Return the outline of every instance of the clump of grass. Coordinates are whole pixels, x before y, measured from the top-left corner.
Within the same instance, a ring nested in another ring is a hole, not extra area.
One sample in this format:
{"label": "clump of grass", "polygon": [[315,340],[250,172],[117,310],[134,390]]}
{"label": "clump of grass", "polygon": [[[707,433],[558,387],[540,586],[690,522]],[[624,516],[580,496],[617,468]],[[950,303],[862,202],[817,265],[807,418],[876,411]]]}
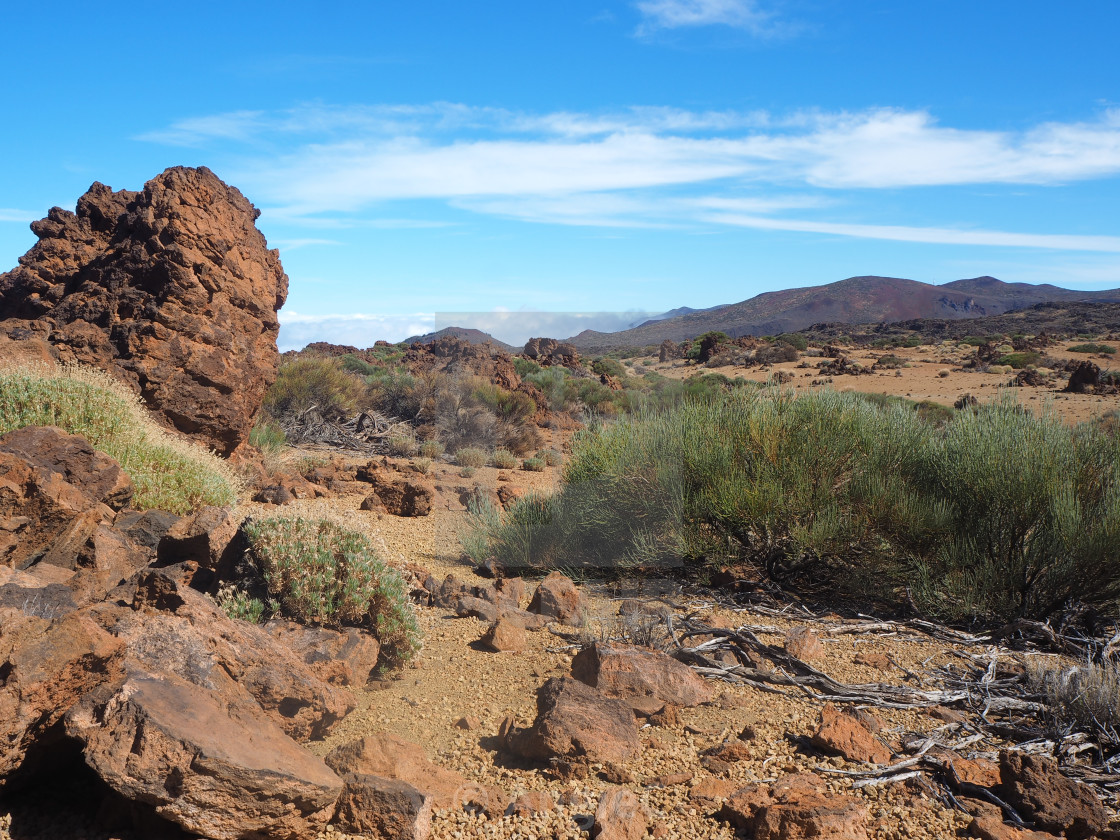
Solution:
{"label": "clump of grass", "polygon": [[268,420],[260,420],[250,432],[249,442],[261,452],[264,463],[271,470],[277,467],[284,452],[287,448],[287,440],[286,435],[282,428],[277,424]]}
{"label": "clump of grass", "polygon": [[57,426],[70,433],[82,435],[96,448],[116,459],[132,480],[136,491],[132,503],[137,509],[163,509],[183,516],[204,505],[228,506],[235,503],[243,484],[233,469],[218,456],[157,426],[135,394],[104,372],[76,366],[35,367],[0,370],[0,434],[27,426]]}
{"label": "clump of grass", "polygon": [[460,469],[459,475],[464,478],[470,478],[474,476],[476,472],[476,468],[472,466],[465,466]]}
{"label": "clump of grass", "polygon": [[389,454],[400,457],[408,457],[416,453],[418,447],[414,436],[406,434],[395,434],[389,436],[386,444]]}
{"label": "clump of grass", "polygon": [[556,449],[542,449],[536,453],[535,457],[543,461],[548,466],[559,466],[562,462],[562,456]]}
{"label": "clump of grass", "polygon": [[462,467],[467,467],[476,468],[484,466],[487,462],[487,455],[485,451],[476,447],[464,447],[456,451],[455,456],[456,462]]}
{"label": "clump of grass", "polygon": [[493,466],[499,469],[512,469],[516,467],[518,462],[517,456],[506,449],[497,449],[491,456],[491,462]]}
{"label": "clump of grass", "polygon": [[282,516],[247,520],[243,526],[251,556],[262,574],[277,613],[298,622],[331,626],[360,626],[372,630],[380,641],[390,663],[402,664],[410,660],[420,649],[421,635],[404,582],[398,572],[385,564],[367,538],[328,520]]}
{"label": "clump of grass", "polygon": [[276,610],[278,605],[274,602],[270,605],[260,598],[253,597],[244,591],[231,584],[222,585],[214,598],[228,617],[249,622],[255,624],[259,624],[268,612]]}
{"label": "clump of grass", "polygon": [[421,457],[417,457],[412,460],[412,467],[418,472],[422,474],[429,474],[433,462],[431,458]]}
{"label": "clump of grass", "polygon": [[522,470],[529,471],[543,471],[546,465],[544,459],[537,457],[532,457],[530,458],[526,458],[522,463]]}
{"label": "clump of grass", "polygon": [[1075,723],[1090,730],[1100,729],[1113,732],[1120,723],[1120,667],[1112,661],[1102,665],[1090,664],[1057,668],[1030,664],[1027,675],[1030,688],[1044,696],[1055,718],[1062,724]]}
{"label": "clump of grass", "polygon": [[423,457],[434,459],[443,455],[445,450],[444,444],[437,440],[426,440],[419,444],[419,454]]}

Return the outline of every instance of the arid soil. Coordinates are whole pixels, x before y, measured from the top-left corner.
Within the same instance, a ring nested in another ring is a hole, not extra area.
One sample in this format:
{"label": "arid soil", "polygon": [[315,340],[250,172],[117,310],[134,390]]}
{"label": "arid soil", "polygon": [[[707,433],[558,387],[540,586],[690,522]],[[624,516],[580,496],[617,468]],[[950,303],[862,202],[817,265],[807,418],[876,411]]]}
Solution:
{"label": "arid soil", "polygon": [[[831,791],[853,793],[852,783],[834,770],[866,770],[869,766],[817,751],[809,742],[820,721],[821,703],[795,694],[773,694],[731,684],[717,685],[713,702],[679,712],[679,721],[664,726],[646,725],[641,732],[643,749],[636,758],[583,779],[565,780],[504,753],[496,737],[502,720],[512,715],[524,727],[535,718],[535,690],[549,677],[569,674],[578,643],[610,637],[619,631],[618,606],[622,598],[641,598],[670,605],[678,616],[690,613],[713,626],[753,628],[763,640],[781,646],[787,631],[812,621],[792,610],[788,617],[758,615],[711,591],[684,589],[670,581],[583,583],[591,617],[579,637],[557,635],[547,629],[529,632],[527,649],[518,653],[490,653],[477,644],[487,625],[475,618],[458,618],[448,609],[423,607],[418,610],[427,641],[419,662],[358,695],[359,706],[326,741],[309,745],[322,756],[338,745],[375,732],[390,732],[422,745],[430,759],[442,767],[459,771],[468,781],[502,788],[510,799],[529,791],[543,791],[556,809],[519,816],[492,817],[457,809],[436,810],[432,838],[585,838],[600,797],[614,782],[627,784],[649,810],[654,837],[732,838],[734,827],[714,817],[725,795],[750,782],[781,779],[800,772],[817,773]],[[454,502],[437,503],[428,517],[404,518],[358,510],[359,496],[299,501],[285,507],[283,512],[336,516],[374,536],[394,562],[421,564],[439,578],[451,574],[469,582],[482,583],[462,557],[458,539],[468,517]],[[839,682],[914,685],[938,665],[981,652],[913,636],[822,635],[823,650],[812,664]],[[947,807],[919,782],[867,786],[854,793],[869,809],[868,836],[880,840],[964,836],[973,816]],[[937,734],[951,741],[954,728],[933,710],[877,710],[888,744],[918,733]],[[741,759],[724,768],[703,765],[703,751],[749,728],[755,730]],[[521,492],[551,490],[560,472],[554,468],[544,473],[506,472],[507,482]],[[438,486],[463,483],[454,466],[436,465],[431,481]],[[994,760],[999,744],[983,741],[963,752],[969,757]],[[470,482],[496,488],[498,470],[481,467]],[[918,364],[910,383],[929,381],[931,396],[947,394]],[[240,511],[248,515],[274,514],[276,508],[251,504]],[[342,838],[332,830],[320,837]]]}

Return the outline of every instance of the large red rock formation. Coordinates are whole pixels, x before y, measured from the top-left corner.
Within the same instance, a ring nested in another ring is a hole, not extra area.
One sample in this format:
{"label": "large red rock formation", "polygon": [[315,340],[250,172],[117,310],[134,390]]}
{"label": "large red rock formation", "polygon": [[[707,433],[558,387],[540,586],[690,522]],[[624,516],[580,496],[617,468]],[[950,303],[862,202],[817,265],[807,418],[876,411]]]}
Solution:
{"label": "large red rock formation", "polygon": [[140,192],[115,191],[97,182],[79,199],[75,214],[57,207],[31,226],[40,241],[20,259],[20,265],[0,278],[0,334],[23,337],[31,333],[49,341],[61,359],[98,367],[129,383],[161,420],[228,455],[245,439],[278,366],[276,314],[287,296],[287,279],[275,250],[270,250],[254,223],[259,213],[241,193],[204,168],[173,167],[148,182]]}

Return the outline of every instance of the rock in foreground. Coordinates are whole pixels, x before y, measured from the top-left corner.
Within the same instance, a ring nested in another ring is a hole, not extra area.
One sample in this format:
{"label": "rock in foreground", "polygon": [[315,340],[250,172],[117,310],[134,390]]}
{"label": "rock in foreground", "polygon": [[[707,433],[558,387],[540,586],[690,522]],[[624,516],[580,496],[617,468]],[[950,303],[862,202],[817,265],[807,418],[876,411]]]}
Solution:
{"label": "rock in foreground", "polygon": [[30,227],[40,239],[13,270],[0,277],[0,334],[31,333],[47,340],[62,359],[103,369],[129,384],[162,421],[228,455],[247,437],[266,390],[275,379],[279,358],[275,342],[279,327],[276,314],[287,296],[287,280],[275,250],[269,250],[255,223],[259,211],[236,189],[225,184],[207,168],[173,167],[148,182],[140,192],[117,191],[97,182],[79,199],[74,213],[56,207]]}

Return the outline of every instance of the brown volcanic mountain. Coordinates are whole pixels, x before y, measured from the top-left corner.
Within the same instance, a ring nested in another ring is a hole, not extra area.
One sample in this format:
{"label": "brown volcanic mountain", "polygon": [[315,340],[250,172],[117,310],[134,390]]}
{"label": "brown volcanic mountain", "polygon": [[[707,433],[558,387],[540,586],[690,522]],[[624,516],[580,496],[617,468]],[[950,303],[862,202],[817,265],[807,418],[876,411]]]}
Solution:
{"label": "brown volcanic mountain", "polygon": [[764,293],[743,302],[690,313],[614,333],[586,331],[568,340],[583,351],[618,346],[643,346],[656,344],[667,338],[679,342],[716,329],[734,337],[745,335],[772,335],[799,330],[822,322],[859,324],[924,319],[965,319],[997,315],[1043,302],[1056,301],[1120,302],[1120,289],[1093,292],[1069,290],[1050,285],[1010,284],[988,277],[960,280],[939,286],[901,278],[867,276],[850,278],[827,285]]}

